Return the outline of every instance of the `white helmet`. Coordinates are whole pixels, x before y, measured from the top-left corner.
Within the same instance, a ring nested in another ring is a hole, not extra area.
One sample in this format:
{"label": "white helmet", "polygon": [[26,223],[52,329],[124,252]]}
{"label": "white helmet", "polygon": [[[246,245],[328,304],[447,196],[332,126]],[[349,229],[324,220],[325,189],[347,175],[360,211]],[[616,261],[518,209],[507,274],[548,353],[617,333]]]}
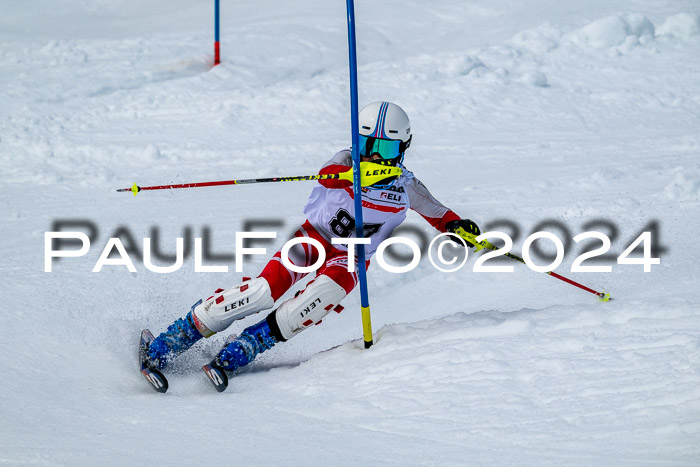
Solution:
{"label": "white helmet", "polygon": [[406,144],[405,150],[410,143],[411,137],[410,121],[407,115],[398,105],[388,102],[374,102],[365,106],[359,113],[359,131],[360,135],[392,140],[400,140]]}

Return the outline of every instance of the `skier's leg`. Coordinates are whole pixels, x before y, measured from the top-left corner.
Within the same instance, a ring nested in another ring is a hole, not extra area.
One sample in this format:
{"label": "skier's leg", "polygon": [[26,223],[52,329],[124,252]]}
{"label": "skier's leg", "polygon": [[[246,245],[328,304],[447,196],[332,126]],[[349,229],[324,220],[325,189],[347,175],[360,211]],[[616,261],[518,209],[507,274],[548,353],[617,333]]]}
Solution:
{"label": "skier's leg", "polygon": [[266,279],[260,277],[255,279],[246,281],[239,285],[226,290],[219,289],[205,301],[201,300],[195,304],[185,318],[179,319],[158,336],[150,345],[147,353],[149,362],[154,368],[163,369],[176,356],[182,353],[203,337],[208,337],[227,328],[232,322],[262,310],[271,308],[274,304],[269,285]]}
{"label": "skier's leg", "polygon": [[[228,290],[207,300],[204,305],[195,308],[193,314],[194,325],[206,338],[225,329],[234,321],[265,309],[272,308],[274,302],[278,299],[295,283],[307,275],[304,273],[295,272],[288,269],[281,263],[281,250],[276,253],[263,270],[259,277]],[[288,256],[291,263],[300,267],[306,267],[315,263],[318,258],[318,252],[305,244],[298,244],[289,249]],[[319,234],[307,223],[294,234],[298,237],[309,236],[321,238]],[[328,242],[324,241],[328,247],[332,248]]]}
{"label": "skier's leg", "polygon": [[[307,274],[289,271],[281,262],[281,249],[273,257],[268,263],[259,277],[241,284],[225,291],[219,289],[203,303],[198,301],[186,317],[178,320],[152,342],[148,351],[149,363],[155,368],[162,369],[176,356],[182,353],[203,337],[208,337],[227,328],[232,322],[262,310],[272,308],[275,301],[279,298],[296,282]],[[318,257],[318,252],[308,248],[308,245],[295,245],[289,252],[289,261],[298,266],[307,266],[314,263]],[[320,239],[319,235],[307,222],[294,235],[298,237],[309,236]],[[324,240],[325,244],[331,245]]]}
{"label": "skier's leg", "polygon": [[313,324],[318,324],[333,308],[338,312],[343,309],[339,304],[342,300],[354,287],[357,282],[357,274],[347,272],[347,256],[341,254],[327,261],[317,277],[307,284],[306,288],[294,297],[283,303],[265,319],[247,328],[233,341],[223,348],[211,364],[232,371],[253,362],[256,356],[280,342],[288,340]]}
{"label": "skier's leg", "polygon": [[[270,285],[273,298],[276,302],[283,295],[297,282],[308,274],[290,270],[283,265],[281,257],[281,250],[276,252],[261,273],[259,277],[265,277]],[[306,243],[300,243],[291,247],[287,253],[288,260],[297,267],[307,267],[315,263],[318,259],[318,251],[313,247]],[[334,250],[333,246],[318,233],[307,220],[295,233],[293,237],[307,237],[312,238],[321,243],[326,251],[326,258],[328,255],[328,250]]]}

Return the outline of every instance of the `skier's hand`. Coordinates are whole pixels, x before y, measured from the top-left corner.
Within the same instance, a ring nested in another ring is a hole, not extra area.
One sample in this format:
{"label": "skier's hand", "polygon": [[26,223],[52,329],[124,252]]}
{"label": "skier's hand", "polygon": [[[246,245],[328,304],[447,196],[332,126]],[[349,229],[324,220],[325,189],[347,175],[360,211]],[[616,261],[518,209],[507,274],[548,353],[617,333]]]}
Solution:
{"label": "skier's hand", "polygon": [[[449,222],[445,225],[448,232],[456,234],[465,239],[468,247],[471,248],[475,245],[462,235],[459,234],[462,233],[473,235],[474,237],[479,236],[481,232],[477,224],[473,221],[469,219],[460,219],[458,220],[454,220]],[[454,239],[455,242],[460,243],[459,240]]]}

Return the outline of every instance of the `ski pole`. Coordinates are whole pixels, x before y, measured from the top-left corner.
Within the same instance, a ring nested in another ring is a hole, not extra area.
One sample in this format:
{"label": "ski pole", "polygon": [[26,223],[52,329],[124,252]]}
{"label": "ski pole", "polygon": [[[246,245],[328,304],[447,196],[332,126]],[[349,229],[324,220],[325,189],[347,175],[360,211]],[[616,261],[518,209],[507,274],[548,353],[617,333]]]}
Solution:
{"label": "ski pole", "polygon": [[[117,189],[118,192],[132,192],[135,196],[140,191],[204,187],[230,185],[237,185],[257,183],[301,181],[314,180],[337,179],[345,180],[353,182],[353,169],[347,170],[349,171],[333,174],[321,174],[297,176],[232,180],[201,182],[140,187],[136,183],[130,188]],[[399,167],[385,166],[370,162],[362,162],[360,166],[363,186],[370,186],[387,178],[400,176],[403,170]]]}
{"label": "ski pole", "polygon": [[[594,294],[599,297],[599,300],[606,302],[612,299],[609,293],[601,292],[596,291],[566,277],[551,271],[544,273],[570,284],[590,293]],[[476,235],[468,233],[464,229],[460,227],[454,233],[458,235],[467,242],[475,246],[477,251],[486,248],[494,251],[499,249],[485,239],[480,242],[476,241]],[[523,258],[510,253],[506,253],[503,255],[523,264],[526,264]]]}

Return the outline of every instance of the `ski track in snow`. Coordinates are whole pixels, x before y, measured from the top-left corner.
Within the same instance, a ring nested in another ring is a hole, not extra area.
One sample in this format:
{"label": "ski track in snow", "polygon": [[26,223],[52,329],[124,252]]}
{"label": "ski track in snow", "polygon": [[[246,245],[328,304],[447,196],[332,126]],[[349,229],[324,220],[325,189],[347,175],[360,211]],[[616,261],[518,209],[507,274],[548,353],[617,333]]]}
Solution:
{"label": "ski track in snow", "polygon": [[[349,139],[345,5],[317,1],[295,7],[273,3],[224,5],[221,66],[211,69],[211,11],[181,0],[148,3],[67,1],[60,9],[43,0],[28,5],[11,0],[0,22],[0,185],[3,291],[0,381],[0,465],[143,465],[155,459],[164,464],[361,465],[700,465],[700,306],[697,235],[700,215],[700,11],[694,2],[595,1],[566,6],[547,0],[522,5],[506,0],[481,4],[450,1],[357,3],[360,101],[394,100],[408,110],[415,138],[405,162],[442,202],[483,225],[499,219],[513,219],[521,228],[514,250],[542,219],[563,222],[574,236],[601,218],[614,223],[613,261],[651,221],[658,221],[662,263],[643,274],[641,266],[614,265],[611,274],[574,274],[568,270],[579,251],[573,241],[559,272],[615,297],[608,303],[516,264],[513,274],[473,274],[474,257],[458,274],[439,273],[424,258],[413,272],[395,276],[373,264],[368,272],[375,346],[362,350],[358,293],[346,298],[344,312],[267,353],[234,378],[226,394],[214,393],[200,369],[224,342],[225,335],[205,340],[172,365],[168,394],[156,395],[137,372],[136,344],[141,327],[158,333],[209,291],[237,283],[242,275],[257,274],[267,257],[247,259],[242,273],[196,274],[191,256],[176,274],[154,275],[135,257],[136,274],[114,266],[90,273],[110,234],[126,228],[141,251],[141,238],[158,235],[164,252],[190,227],[195,238],[211,227],[212,252],[232,255],[235,235],[249,219],[281,221],[272,253],[303,219],[301,211],[311,186],[303,183],[128,194],[113,191],[126,186],[312,173]],[[44,234],[56,219],[90,220],[99,230],[88,256],[54,261],[52,273],[44,273]],[[411,213],[408,224],[431,236],[430,226]],[[230,328],[235,333],[261,318],[253,315]]]}

